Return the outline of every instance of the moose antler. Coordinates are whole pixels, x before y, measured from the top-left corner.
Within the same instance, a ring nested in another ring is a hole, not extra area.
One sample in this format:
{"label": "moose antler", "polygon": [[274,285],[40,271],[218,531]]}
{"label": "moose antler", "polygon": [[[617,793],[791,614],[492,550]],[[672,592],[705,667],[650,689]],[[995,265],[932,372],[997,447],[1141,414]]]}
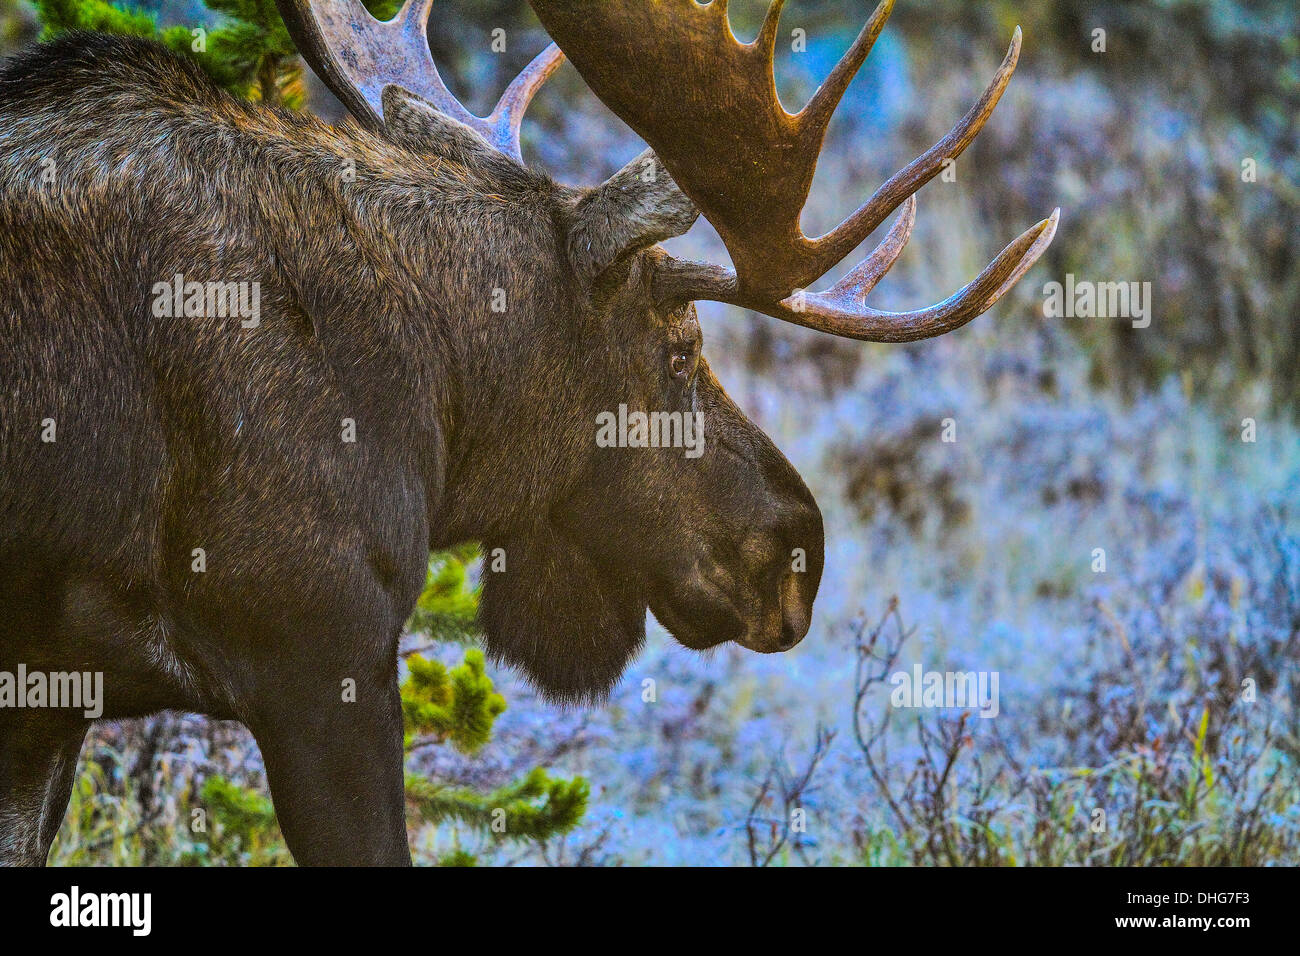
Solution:
{"label": "moose antler", "polygon": [[[864,299],[897,258],[910,235],[915,213],[914,193],[971,143],[996,105],[1015,68],[1022,36],[1018,27],[1006,57],[982,97],[945,137],[893,176],[843,224],[816,240],[804,236],[800,223],[830,117],[893,10],[893,0],[883,0],[832,73],[800,113],[790,114],[782,106],[775,88],[774,55],[778,23],[785,0],[772,0],[756,40],[744,45],[731,33],[726,0],[701,5],[694,0],[530,0],[541,21],[599,98],[651,145],[675,180],[717,230],[733,260],[736,271],[666,258],[655,280],[660,300],[681,302],[704,298],[732,303],[836,335],[871,341],[912,341],[953,330],[990,308],[1032,265],[1053,239],[1060,210],[1019,236],[971,283],[944,302],[916,312],[887,313],[866,306]],[[809,294],[802,289],[835,266],[901,205],[903,210],[887,236],[871,255],[829,291]]]}
{"label": "moose antler", "polygon": [[359,0],[276,0],[280,13],[300,52],[326,84],[361,122],[374,129],[382,128],[382,94],[385,87],[395,84],[426,99],[444,113],[476,131],[498,150],[521,162],[519,135],[523,116],[533,96],[565,58],[553,43],[534,59],[508,87],[490,116],[481,119],[468,111],[446,87],[431,56],[426,31],[434,0],[407,0],[392,21],[380,21],[371,16]]}

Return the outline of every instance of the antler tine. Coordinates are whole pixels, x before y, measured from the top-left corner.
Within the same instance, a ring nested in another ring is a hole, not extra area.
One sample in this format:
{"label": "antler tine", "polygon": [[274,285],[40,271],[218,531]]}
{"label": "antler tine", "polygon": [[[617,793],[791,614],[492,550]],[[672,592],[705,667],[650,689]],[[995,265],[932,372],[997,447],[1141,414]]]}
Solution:
{"label": "antler tine", "polygon": [[407,0],[395,16],[395,20],[402,22],[407,27],[413,25],[422,31],[427,31],[427,26],[431,15],[435,0]]}
{"label": "antler tine", "polygon": [[1057,207],[1050,216],[1037,238],[1025,253],[1020,262],[999,287],[986,300],[977,314],[981,314],[1003,297],[1035,263],[1050,245],[1054,238],[1059,222],[1061,208]]}
{"label": "antler tine", "polygon": [[[395,51],[414,58],[412,66],[418,68],[418,87],[404,87],[422,96],[447,115],[483,133],[477,122],[478,118],[471,114],[445,84],[437,68],[428,45],[428,23],[431,17],[435,0],[406,0],[391,22],[373,21],[378,32],[380,24],[394,26],[402,41]],[[381,98],[379,112],[382,117],[382,85],[380,89]]]}
{"label": "antler tine", "polygon": [[523,114],[534,95],[564,57],[553,44],[540,54],[508,87],[493,111],[486,119],[474,115],[449,91],[438,71],[428,45],[427,30],[435,0],[407,0],[392,21],[380,21],[371,16],[359,0],[276,0],[284,21],[304,58],[359,121],[372,129],[383,129],[383,90],[390,85],[399,86],[426,99],[444,113],[479,133],[495,148],[521,163],[519,137]]}
{"label": "antler tine", "polygon": [[759,32],[752,45],[770,59],[774,61],[775,47],[780,18],[786,0],[771,0],[762,25]]}
{"label": "antler tine", "polygon": [[841,296],[856,303],[864,303],[867,296],[896,262],[910,238],[916,219],[916,196],[910,196],[903,202],[902,211],[885,237],[872,253],[828,291],[828,295]]}
{"label": "antler tine", "polygon": [[[888,245],[899,226],[895,225],[873,255],[827,292],[785,299],[775,312],[770,306],[758,309],[811,329],[862,341],[902,343],[938,336],[953,331],[987,311],[1030,269],[1054,239],[1060,208],[1015,239],[971,282],[944,301],[924,309],[897,313],[877,310],[865,305],[865,297],[893,263]],[[914,214],[914,197],[909,197],[900,221]],[[891,254],[896,258],[902,244]],[[880,253],[881,263],[873,263]]]}
{"label": "antler tine", "polygon": [[534,96],[564,61],[564,54],[553,42],[532,60],[529,64],[509,85],[486,122],[492,126],[494,133],[493,144],[516,159],[521,159],[520,136],[523,117]]}
{"label": "antler tine", "polygon": [[862,206],[840,225],[824,236],[811,240],[819,275],[832,268],[883,222],[905,198],[915,193],[941,171],[946,160],[955,160],[974,140],[992,114],[1015,71],[1021,46],[1022,30],[1017,26],[1007,52],[996,74],[979,99],[954,127],[927,151],[890,177]]}
{"label": "antler tine", "polygon": [[797,117],[804,135],[815,137],[819,143],[836,108],[882,32],[893,9],[895,0],[882,0],[851,46]]}

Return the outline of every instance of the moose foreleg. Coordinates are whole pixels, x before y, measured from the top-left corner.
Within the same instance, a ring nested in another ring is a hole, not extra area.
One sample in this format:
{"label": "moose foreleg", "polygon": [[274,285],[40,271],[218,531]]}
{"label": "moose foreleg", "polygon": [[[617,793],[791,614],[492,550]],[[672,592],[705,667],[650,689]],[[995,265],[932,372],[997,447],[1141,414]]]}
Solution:
{"label": "moose foreleg", "polygon": [[318,665],[293,671],[292,685],[268,691],[249,725],[262,751],[277,817],[290,851],[299,865],[411,865],[405,818],[403,727],[395,664],[389,664],[382,674],[342,674]]}
{"label": "moose foreleg", "polygon": [[0,711],[0,865],[40,866],[44,864],[50,847],[63,821],[75,776],[79,753],[89,722],[46,711]]}

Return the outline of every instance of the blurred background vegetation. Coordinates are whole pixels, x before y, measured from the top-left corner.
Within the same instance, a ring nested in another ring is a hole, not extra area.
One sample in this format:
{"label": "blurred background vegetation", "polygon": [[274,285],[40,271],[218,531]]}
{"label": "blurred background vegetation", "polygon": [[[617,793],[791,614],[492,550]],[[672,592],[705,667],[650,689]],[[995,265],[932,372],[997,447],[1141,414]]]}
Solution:
{"label": "blurred background vegetation", "polygon": [[[474,552],[437,555],[405,648],[413,844],[421,863],[1300,863],[1300,431],[1300,268],[1300,8],[1291,0],[903,0],[832,126],[804,225],[811,234],[831,227],[879,183],[944,133],[980,93],[1016,24],[1026,31],[1019,71],[992,120],[947,181],[923,189],[914,241],[875,297],[880,307],[916,308],[961,287],[1010,238],[1060,204],[1061,230],[1043,261],[993,313],[945,339],[899,347],[844,342],[716,305],[702,308],[710,359],[733,395],[802,470],[827,515],[828,565],[813,632],[794,653],[761,659],[732,648],[698,658],[657,631],[607,708],[557,712],[510,673],[487,675],[473,647]],[[56,862],[285,862],[252,739],[238,726],[172,715],[97,729],[87,747],[72,811],[56,846]],[[238,94],[340,118],[339,106],[293,56],[270,0],[161,1],[129,16],[96,0],[41,0],[45,28],[92,27],[161,34]],[[524,0],[440,0],[431,43],[453,89],[480,114],[546,40]],[[641,148],[565,66],[529,113],[524,154],[566,182],[595,184]],[[847,0],[791,0],[784,15],[777,84],[790,109],[806,99],[851,40],[873,4]],[[882,678],[921,662],[927,669],[998,670],[1002,711],[993,721],[958,712],[891,712]],[[1147,329],[1122,319],[1043,318],[1044,285],[1070,275],[1096,282],[1151,282],[1154,314]],[[42,27],[26,0],[0,0],[0,52],[33,42]],[[702,222],[672,250],[725,262],[717,236]],[[764,4],[733,0],[733,23],[741,36],[755,33]],[[494,807],[509,808],[507,834],[492,831]],[[193,28],[208,28],[206,51],[192,53]],[[506,52],[489,50],[495,28],[506,29]],[[957,441],[941,441],[944,420],[955,422]]]}

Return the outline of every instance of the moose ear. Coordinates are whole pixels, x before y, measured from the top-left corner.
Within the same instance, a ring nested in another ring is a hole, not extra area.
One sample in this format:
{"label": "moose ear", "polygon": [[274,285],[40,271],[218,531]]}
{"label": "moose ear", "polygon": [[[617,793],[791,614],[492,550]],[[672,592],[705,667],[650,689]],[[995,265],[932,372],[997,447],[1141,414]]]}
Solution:
{"label": "moose ear", "polygon": [[393,141],[415,152],[429,153],[463,163],[498,163],[508,160],[475,130],[442,112],[436,106],[419,96],[395,85],[388,85],[382,93],[383,121],[386,134]]}
{"label": "moose ear", "polygon": [[479,609],[479,621],[484,630],[486,650],[492,661],[518,667],[547,700],[563,703],[596,703],[605,699],[645,640],[646,599],[624,577],[597,566],[589,556],[550,524],[528,536],[485,545],[484,587]]}
{"label": "moose ear", "polygon": [[684,234],[700,215],[694,204],[680,189],[653,150],[647,149],[599,187],[590,191],[577,205],[568,240],[568,252],[573,269],[584,285],[589,285],[612,264],[626,256],[668,238]]}

